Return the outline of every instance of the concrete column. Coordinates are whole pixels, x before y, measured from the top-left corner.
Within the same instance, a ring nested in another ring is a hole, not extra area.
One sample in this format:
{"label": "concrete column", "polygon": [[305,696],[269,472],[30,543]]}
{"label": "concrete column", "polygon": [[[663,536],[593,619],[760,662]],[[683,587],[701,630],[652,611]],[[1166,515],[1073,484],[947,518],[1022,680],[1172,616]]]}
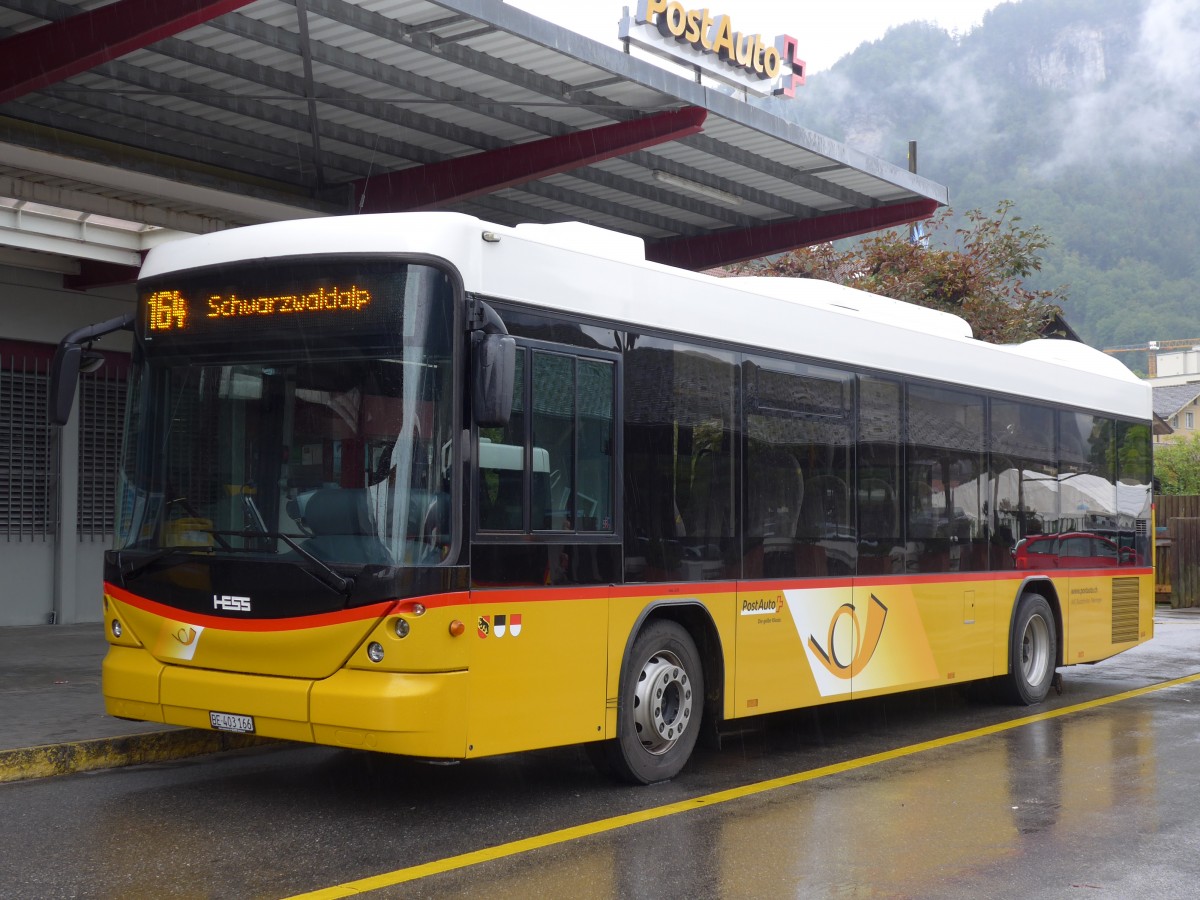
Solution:
{"label": "concrete column", "polygon": [[55,536],[53,603],[50,621],[59,624],[69,624],[78,621],[77,571],[79,542],[78,532],[79,454],[79,400],[78,395],[69,420],[58,432],[58,468],[57,477],[58,512]]}

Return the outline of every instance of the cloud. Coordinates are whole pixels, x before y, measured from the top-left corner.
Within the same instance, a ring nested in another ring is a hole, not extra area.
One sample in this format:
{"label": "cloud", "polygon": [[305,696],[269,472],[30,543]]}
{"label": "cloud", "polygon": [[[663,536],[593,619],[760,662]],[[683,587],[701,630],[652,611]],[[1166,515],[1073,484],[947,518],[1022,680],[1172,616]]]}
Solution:
{"label": "cloud", "polygon": [[1106,79],[1073,100],[1064,129],[1060,152],[1049,168],[1081,163],[1142,162],[1195,152],[1200,146],[1197,127],[1200,110],[1200,83],[1195,76],[1196,47],[1200,46],[1200,7],[1192,0],[1150,0],[1138,22],[1133,50],[1119,67],[1111,57],[1105,60]]}

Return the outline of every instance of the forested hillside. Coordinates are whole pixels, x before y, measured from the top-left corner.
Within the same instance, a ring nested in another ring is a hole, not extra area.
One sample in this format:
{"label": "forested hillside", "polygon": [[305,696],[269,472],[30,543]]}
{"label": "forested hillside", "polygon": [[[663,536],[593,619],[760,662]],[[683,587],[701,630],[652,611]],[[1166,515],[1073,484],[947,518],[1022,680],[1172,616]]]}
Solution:
{"label": "forested hillside", "polygon": [[863,45],[828,71],[812,76],[788,112],[799,124],[903,166],[909,139],[918,141],[919,173],[948,186],[955,211],[994,210],[1000,199],[1011,199],[1026,223],[1041,225],[1054,243],[1044,254],[1044,270],[1028,283],[1039,288],[1067,287],[1066,318],[1087,342],[1104,348],[1156,339],[1200,337],[1200,77],[1200,4],[1193,0],[1021,0],[1000,5],[967,35],[952,35],[925,23],[893,28],[882,40]]}

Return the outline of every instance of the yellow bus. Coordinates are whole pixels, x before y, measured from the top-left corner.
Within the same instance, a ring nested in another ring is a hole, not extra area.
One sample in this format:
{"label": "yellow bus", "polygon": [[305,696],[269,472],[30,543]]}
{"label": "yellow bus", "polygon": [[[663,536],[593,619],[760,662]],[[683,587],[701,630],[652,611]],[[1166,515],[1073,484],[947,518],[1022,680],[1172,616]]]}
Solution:
{"label": "yellow bus", "polygon": [[92,339],[118,326],[135,332],[119,484],[117,538],[105,562],[103,695],[110,715],[436,759],[460,759],[583,743],[599,765],[634,783],[670,779],[683,768],[700,733],[758,714],[973,680],[996,679],[1018,704],[1042,702],[1060,667],[1104,659],[1152,637],[1150,389],[1110,357],[1069,340],[994,347],[974,340],[963,319],[815,280],[716,278],[646,262],[641,240],[580,224],[500,226],[453,213],[415,213],[273,223],[182,240],[152,249],[140,274],[136,313],[69,334],[60,345],[51,392],[55,418],[65,420]]}

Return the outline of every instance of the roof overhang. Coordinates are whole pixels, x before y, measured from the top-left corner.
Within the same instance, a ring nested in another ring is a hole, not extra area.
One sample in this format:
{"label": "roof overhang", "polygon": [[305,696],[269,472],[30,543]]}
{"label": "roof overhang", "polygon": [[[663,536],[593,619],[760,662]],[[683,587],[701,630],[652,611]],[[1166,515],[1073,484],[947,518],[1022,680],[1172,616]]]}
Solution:
{"label": "roof overhang", "polygon": [[56,205],[191,233],[294,217],[425,208],[457,209],[501,224],[578,220],[642,237],[651,258],[693,268],[718,265],[922,219],[949,199],[940,185],[805,129],[794,121],[789,99],[739,97],[576,34],[495,0],[377,0],[368,6],[346,0],[118,0],[89,11],[87,0],[0,0],[0,196]]}

